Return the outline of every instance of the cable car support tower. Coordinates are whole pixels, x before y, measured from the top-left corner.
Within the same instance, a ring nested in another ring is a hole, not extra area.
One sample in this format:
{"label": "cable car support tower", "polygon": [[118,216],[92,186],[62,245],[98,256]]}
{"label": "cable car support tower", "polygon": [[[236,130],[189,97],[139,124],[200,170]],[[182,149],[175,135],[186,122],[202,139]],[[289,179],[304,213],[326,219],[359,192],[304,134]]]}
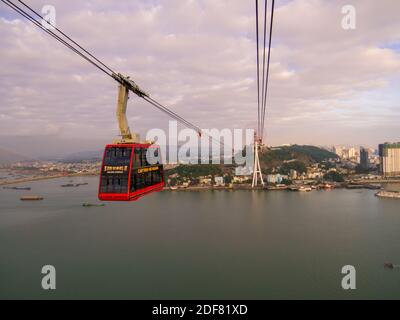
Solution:
{"label": "cable car support tower", "polygon": [[259,158],[259,149],[261,145],[261,139],[260,141],[255,133],[254,138],[254,156],[253,173],[252,186],[253,188],[257,186],[258,182],[258,178],[259,176],[262,186],[264,186],[264,182],[263,180],[261,168]]}
{"label": "cable car support tower", "polygon": [[140,97],[145,97],[149,98],[148,94],[140,89],[138,85],[133,81],[126,77],[120,74],[113,74],[113,78],[120,83],[118,87],[118,94],[116,114],[117,119],[119,127],[121,139],[113,141],[115,144],[134,143],[140,143],[140,139],[139,135],[135,133],[131,133],[128,123],[127,116],[126,117],[127,104],[129,97],[129,92],[130,90],[136,94]]}
{"label": "cable car support tower", "polygon": [[[268,14],[267,16],[268,1],[264,0],[263,38],[262,64],[262,70],[260,70],[260,61],[259,38],[259,0],[255,0],[256,14],[256,22],[257,64],[257,92],[258,114],[257,124],[258,124],[257,130],[254,136],[254,158],[253,169],[252,186],[253,188],[257,187],[259,179],[262,186],[264,186],[264,183],[259,158],[259,154],[263,146],[264,127],[266,110],[266,104],[268,87],[269,73],[272,33],[274,10],[274,0],[272,0],[270,18],[269,35],[268,50],[266,50],[267,28],[267,22]],[[262,79],[260,88],[260,76]],[[267,62],[266,59],[266,52],[267,54]]]}

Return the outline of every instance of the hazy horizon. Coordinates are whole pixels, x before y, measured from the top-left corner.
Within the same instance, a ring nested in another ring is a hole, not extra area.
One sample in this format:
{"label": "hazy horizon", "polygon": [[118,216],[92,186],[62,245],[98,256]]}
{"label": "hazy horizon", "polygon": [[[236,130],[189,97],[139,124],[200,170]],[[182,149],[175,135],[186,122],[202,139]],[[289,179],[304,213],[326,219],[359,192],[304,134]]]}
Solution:
{"label": "hazy horizon", "polygon": [[[46,144],[47,148],[45,148],[40,144],[44,141],[40,139],[36,140],[29,139],[28,141],[23,138],[16,143],[12,142],[6,142],[0,143],[0,151],[7,151],[12,153],[16,153],[23,156],[30,157],[34,160],[42,160],[61,159],[76,154],[98,152],[102,153],[106,144],[111,143],[111,141],[85,141],[77,146],[75,140],[46,140]],[[342,145],[338,144],[333,145],[313,145],[314,146],[330,150],[333,146],[354,147],[365,147],[377,150],[378,146],[351,144]],[[277,147],[289,144],[283,143],[284,144],[268,145],[270,147]],[[309,144],[294,143],[290,145],[311,145],[313,144]],[[220,146],[220,150],[223,151],[223,146]],[[213,154],[217,150],[213,149]],[[170,146],[168,142],[166,146]]]}

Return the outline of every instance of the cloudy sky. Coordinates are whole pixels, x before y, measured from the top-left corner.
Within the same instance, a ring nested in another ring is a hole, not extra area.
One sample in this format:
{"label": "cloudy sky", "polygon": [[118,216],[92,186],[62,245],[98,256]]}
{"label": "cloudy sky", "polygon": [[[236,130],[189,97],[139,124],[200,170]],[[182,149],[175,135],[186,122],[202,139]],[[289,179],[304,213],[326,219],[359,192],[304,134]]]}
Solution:
{"label": "cloudy sky", "polygon": [[[266,120],[265,142],[270,145],[289,143],[324,145],[345,144],[376,146],[379,142],[400,140],[400,18],[400,1],[388,0],[379,1],[277,0],[275,10],[270,84]],[[53,1],[25,0],[38,11],[47,3],[56,7],[56,23],[61,29],[117,71],[130,76],[155,99],[163,103],[188,120],[203,128],[255,128],[257,116],[255,27],[255,2],[250,0],[133,0]],[[0,2],[0,146],[35,155],[65,153],[87,149],[94,150],[111,141],[118,133],[114,116],[117,90],[116,83]],[[133,95],[129,102],[128,113],[131,129],[144,134],[149,128],[166,128],[169,118]],[[356,8],[356,30],[342,29],[342,7],[349,4]]]}

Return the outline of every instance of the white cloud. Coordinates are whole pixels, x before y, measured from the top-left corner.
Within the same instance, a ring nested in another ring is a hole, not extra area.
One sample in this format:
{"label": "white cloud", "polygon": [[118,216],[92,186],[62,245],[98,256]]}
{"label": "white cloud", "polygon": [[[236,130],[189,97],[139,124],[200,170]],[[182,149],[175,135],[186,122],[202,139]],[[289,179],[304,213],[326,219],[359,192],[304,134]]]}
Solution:
{"label": "white cloud", "polygon": [[[397,139],[395,129],[399,119],[399,101],[394,88],[399,85],[400,61],[399,52],[394,49],[384,48],[385,44],[400,43],[400,21],[397,16],[400,9],[400,2],[388,1],[347,1],[298,0],[278,2],[274,19],[273,48],[271,55],[271,73],[266,125],[268,143],[296,142],[301,143],[376,143],[381,139],[388,140]],[[184,117],[202,127],[255,127],[257,113],[256,92],[254,3],[240,0],[230,1],[199,0],[139,1],[102,1],[54,1],[58,26],[118,72],[131,75],[143,89]],[[110,141],[118,133],[115,119],[116,83],[42,32],[10,12],[3,5],[0,9],[0,76],[0,114],[0,136],[10,136],[14,132],[51,135],[72,138],[95,137]],[[165,126],[168,118],[133,96],[129,104],[130,127],[143,133],[148,129]],[[341,7],[345,4],[355,5],[357,14],[357,29],[345,31],[341,27]],[[371,97],[370,104],[379,104],[379,111],[365,105],[365,96],[376,90],[382,94]],[[31,1],[33,7],[40,8],[41,1]],[[347,134],[341,136],[336,133],[343,129]],[[316,136],[315,131],[324,131]]]}

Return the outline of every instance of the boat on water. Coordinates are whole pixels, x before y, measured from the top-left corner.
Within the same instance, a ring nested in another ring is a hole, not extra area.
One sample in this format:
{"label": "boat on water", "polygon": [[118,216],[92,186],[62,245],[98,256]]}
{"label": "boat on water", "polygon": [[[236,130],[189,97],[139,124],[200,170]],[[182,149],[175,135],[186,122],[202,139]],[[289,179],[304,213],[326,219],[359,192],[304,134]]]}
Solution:
{"label": "boat on water", "polygon": [[347,184],[346,187],[348,189],[365,189],[378,190],[382,188],[381,185],[377,184],[365,184],[349,183],[351,184]]}
{"label": "boat on water", "polygon": [[367,189],[376,190],[382,189],[382,186],[379,184],[367,184],[366,187]]}
{"label": "boat on water", "polygon": [[66,184],[60,186],[62,187],[74,187],[74,184],[70,183]]}
{"label": "boat on water", "polygon": [[285,185],[278,184],[274,186],[266,186],[265,189],[268,190],[285,190],[289,188]]}
{"label": "boat on water", "polygon": [[104,203],[100,204],[84,203],[81,205],[84,207],[104,207],[105,205]]}
{"label": "boat on water", "polygon": [[27,190],[27,191],[31,190],[31,187],[3,187],[3,189],[16,190]]}
{"label": "boat on water", "polygon": [[88,185],[88,183],[77,183],[75,184],[71,183],[67,183],[69,184],[64,184],[60,186],[63,187],[77,187],[85,185]]}
{"label": "boat on water", "polygon": [[302,185],[300,186],[289,186],[287,189],[291,191],[307,192],[312,191],[312,188],[309,186]]}
{"label": "boat on water", "polygon": [[298,189],[298,191],[303,192],[307,192],[312,191],[312,188],[308,186],[300,186]]}
{"label": "boat on water", "polygon": [[392,269],[396,268],[400,268],[400,265],[396,265],[390,262],[385,262],[384,264],[384,268]]}
{"label": "boat on water", "polygon": [[396,191],[383,191],[383,190],[376,193],[375,192],[375,196],[382,198],[389,198],[396,199],[400,199],[400,192]]}
{"label": "boat on water", "polygon": [[37,201],[45,199],[41,196],[35,195],[30,195],[28,196],[22,196],[20,199],[20,200],[25,201]]}

